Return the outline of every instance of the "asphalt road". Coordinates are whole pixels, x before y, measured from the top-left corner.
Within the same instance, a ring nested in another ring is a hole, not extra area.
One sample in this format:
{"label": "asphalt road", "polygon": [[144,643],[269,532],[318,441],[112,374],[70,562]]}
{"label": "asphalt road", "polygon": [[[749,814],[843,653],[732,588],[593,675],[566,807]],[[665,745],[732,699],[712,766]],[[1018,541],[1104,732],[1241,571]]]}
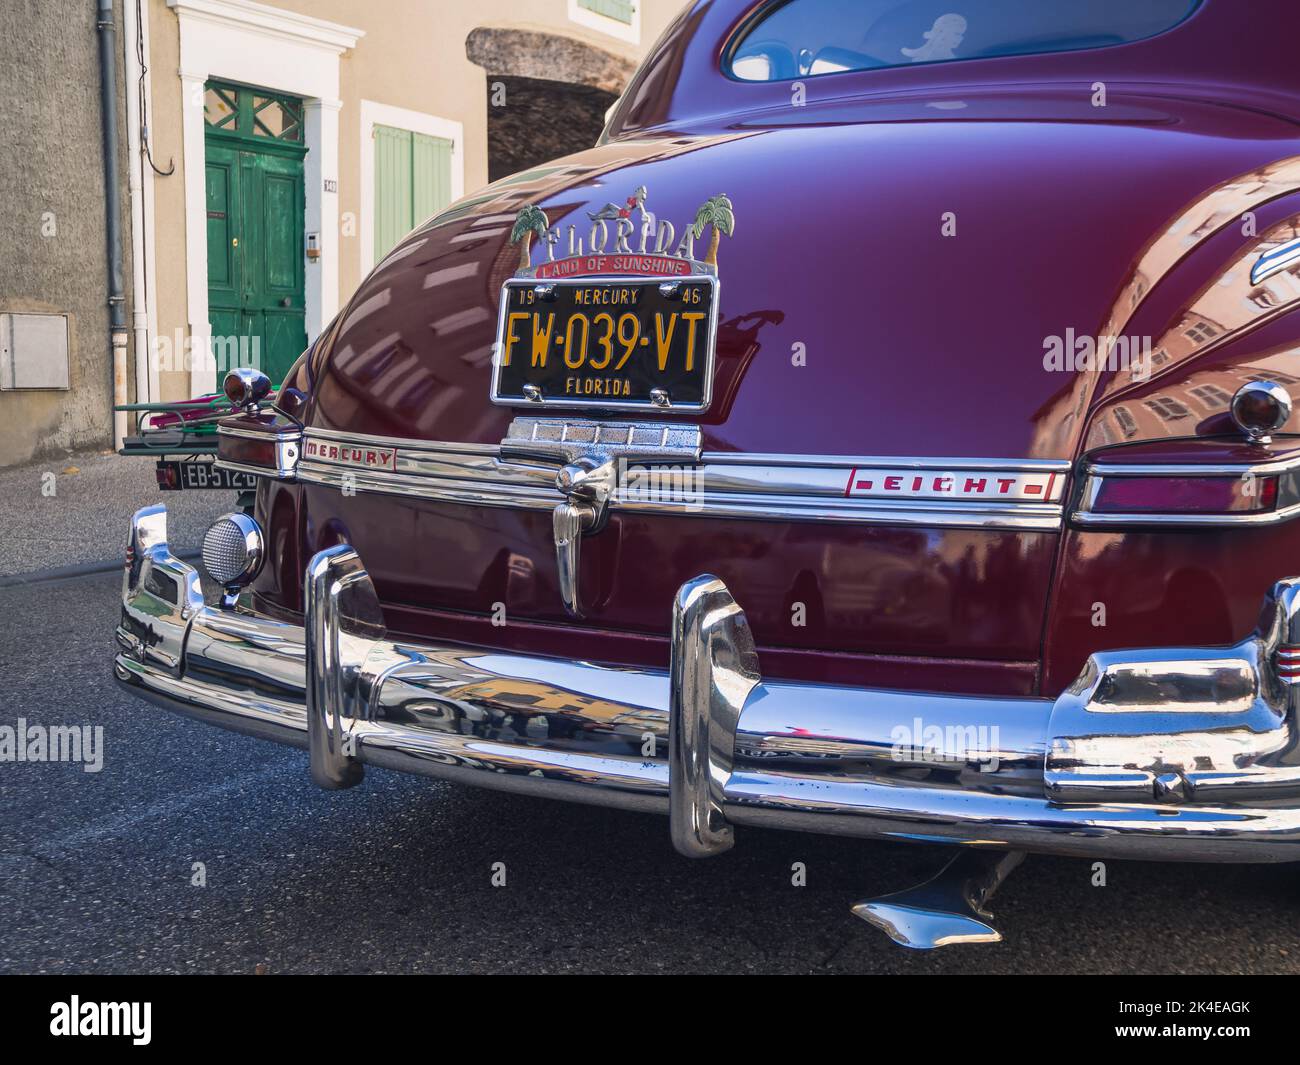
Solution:
{"label": "asphalt road", "polygon": [[[308,781],[304,754],[174,717],[120,692],[109,677],[119,576],[100,575],[0,589],[0,664],[8,692],[0,723],[103,725],[104,765],[97,774],[69,764],[0,763],[0,971],[17,972],[450,972],[933,973],[1294,972],[1300,969],[1300,867],[1171,866],[1110,862],[1105,887],[1094,887],[1087,861],[1032,857],[1010,878],[993,905],[1006,941],[923,954],[900,949],[848,912],[851,901],[909,886],[940,866],[942,849],[741,830],[731,853],[703,862],[676,856],[662,818],[542,801],[416,779],[370,767],[361,787],[341,793],[320,792]],[[791,862],[806,863],[808,886],[791,886]],[[207,886],[192,885],[194,862],[204,863]],[[497,862],[505,862],[506,886],[490,883]]]}
{"label": "asphalt road", "polygon": [[169,541],[175,550],[198,549],[204,530],[221,513],[233,508],[235,493],[194,491],[161,493],[157,487],[154,461],[147,458],[124,458],[112,453],[79,453],[0,470],[0,578],[58,567],[88,564],[122,556],[129,517],[134,508],[166,502],[169,513]]}

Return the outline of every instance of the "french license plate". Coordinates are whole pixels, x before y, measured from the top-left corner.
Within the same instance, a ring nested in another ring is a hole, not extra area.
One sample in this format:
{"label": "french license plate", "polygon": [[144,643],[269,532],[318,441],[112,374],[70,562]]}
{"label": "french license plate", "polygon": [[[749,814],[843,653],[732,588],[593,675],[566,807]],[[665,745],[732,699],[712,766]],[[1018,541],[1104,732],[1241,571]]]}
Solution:
{"label": "french license plate", "polygon": [[695,413],[708,408],[712,390],[717,308],[717,280],[709,275],[643,280],[593,279],[539,280],[513,278],[503,287],[491,397],[496,402],[509,405],[669,410]]}
{"label": "french license plate", "polygon": [[159,487],[165,490],[202,489],[220,489],[237,491],[254,490],[257,482],[253,475],[218,467],[213,462],[202,460],[163,461],[157,464]]}

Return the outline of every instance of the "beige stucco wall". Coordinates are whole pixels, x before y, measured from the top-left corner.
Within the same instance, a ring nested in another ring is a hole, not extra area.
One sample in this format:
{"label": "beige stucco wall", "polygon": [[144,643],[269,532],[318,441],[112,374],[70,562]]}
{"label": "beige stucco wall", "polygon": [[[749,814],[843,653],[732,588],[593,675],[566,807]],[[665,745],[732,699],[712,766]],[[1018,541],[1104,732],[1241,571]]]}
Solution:
{"label": "beige stucco wall", "polygon": [[[682,6],[683,0],[641,0],[640,40],[635,45],[569,20],[568,0],[276,0],[273,6],[363,30],[366,36],[340,58],[339,173],[339,302],[341,306],[361,280],[361,99],[432,115],[461,123],[464,130],[464,191],[468,195],[487,182],[487,86],[485,70],[466,59],[465,40],[473,29],[483,26],[528,29],[573,37],[609,52],[635,60],[640,58]],[[182,156],[181,95],[178,17],[164,0],[149,0],[152,101],[151,128],[155,157],[165,169],[167,159],[175,158],[176,174],[155,179],[155,248],[158,283],[156,295],[159,336],[170,337],[186,331],[184,169]],[[170,372],[159,375],[164,400],[179,399],[191,394],[188,373]]]}

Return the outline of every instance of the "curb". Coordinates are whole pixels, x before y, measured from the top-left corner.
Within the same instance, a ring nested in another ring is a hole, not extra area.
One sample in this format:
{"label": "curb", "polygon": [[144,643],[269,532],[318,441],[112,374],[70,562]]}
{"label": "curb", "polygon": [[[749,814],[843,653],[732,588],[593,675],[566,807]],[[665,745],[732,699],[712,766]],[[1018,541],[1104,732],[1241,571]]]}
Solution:
{"label": "curb", "polygon": [[[66,580],[122,570],[124,563],[119,559],[96,562],[73,564],[28,573],[9,575],[0,575],[0,589]],[[175,557],[188,562],[197,561],[201,556],[199,549],[183,552],[175,552]]]}

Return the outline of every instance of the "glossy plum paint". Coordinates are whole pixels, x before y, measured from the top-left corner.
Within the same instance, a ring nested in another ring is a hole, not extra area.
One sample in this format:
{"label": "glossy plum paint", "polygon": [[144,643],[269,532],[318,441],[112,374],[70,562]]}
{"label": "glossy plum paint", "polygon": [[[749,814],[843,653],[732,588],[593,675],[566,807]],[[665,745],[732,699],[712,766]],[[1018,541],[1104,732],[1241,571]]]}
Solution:
{"label": "glossy plum paint", "polygon": [[[677,588],[703,571],[745,590],[745,609],[757,641],[765,646],[868,654],[1032,660],[1036,658],[1042,607],[1056,545],[1055,534],[928,530],[923,528],[838,526],[669,518],[615,513],[604,531],[584,541],[581,585],[590,624],[662,636]],[[361,552],[383,602],[490,614],[495,603],[505,603],[508,615],[561,625],[569,622],[559,598],[549,513],[398,500],[362,494],[340,498],[334,489],[309,485],[303,492],[308,554],[344,538]],[[795,603],[804,604],[804,625],[791,625]],[[997,597],[984,593],[991,584],[1000,587]]]}
{"label": "glossy plum paint", "polygon": [[[719,253],[721,291],[715,403],[702,418],[706,449],[833,454],[1062,458],[1073,454],[1080,422],[1070,416],[1090,380],[1043,369],[1045,336],[1099,333],[1121,283],[1146,243],[1180,208],[1232,177],[1300,151],[1300,129],[1279,119],[1197,102],[1115,97],[1104,110],[1054,91],[981,98],[979,119],[954,118],[917,100],[877,122],[870,101],[828,117],[816,106],[790,110],[763,128],[625,145],[616,141],[564,161],[567,173],[512,185],[459,215],[450,211],[390,253],[352,299],[314,387],[313,425],[397,437],[496,443],[513,413],[486,400],[500,286],[515,268],[519,252],[507,239],[513,216],[524,204],[538,203],[555,226],[586,220],[586,212],[645,184],[655,214],[683,226],[706,197],[725,191],[735,206],[738,225]],[[797,344],[806,352],[806,365],[793,365]],[[943,235],[950,214],[957,235]]]}
{"label": "glossy plum paint", "polygon": [[[722,290],[714,405],[698,421],[706,449],[815,454],[1077,459],[1104,440],[1088,436],[1120,386],[1108,375],[1046,369],[1045,337],[1096,334],[1118,318],[1127,329],[1158,334],[1231,257],[1250,249],[1252,237],[1235,224],[1193,233],[1134,303],[1125,290],[1143,256],[1179,216],[1244,184],[1242,177],[1300,155],[1300,71],[1290,54],[1300,11],[1271,0],[1252,5],[1249,50],[1223,43],[1246,30],[1239,5],[1209,0],[1184,24],[1156,38],[1116,48],[806,78],[806,104],[791,107],[791,85],[732,82],[719,68],[726,42],[758,4],[697,3],[665,34],[627,90],[601,146],[488,187],[420,227],[377,266],[292,379],[308,396],[307,425],[396,438],[498,443],[515,412],[487,401],[499,290],[519,261],[508,232],[519,208],[537,204],[560,229],[645,184],[649,208],[681,229],[706,197],[726,192],[738,223],[718,254]],[[989,693],[1033,688],[1059,692],[1093,649],[1240,638],[1271,581],[1295,572],[1296,527],[1207,533],[979,532],[619,517],[584,543],[582,583],[593,603],[584,627],[567,622],[560,605],[547,515],[278,486],[261,493],[263,511],[299,530],[300,556],[263,574],[257,589],[269,604],[298,607],[292,567],[327,543],[348,538],[368,563],[392,623],[413,635],[453,635],[459,618],[467,639],[556,654],[581,634],[580,657],[637,662],[661,654],[673,590],[702,571],[722,575],[746,609],[765,654],[790,676]],[[1246,358],[1265,331],[1274,349],[1296,333],[1283,317],[1214,356]],[[1286,190],[1256,203],[1261,229],[1300,212]],[[482,621],[498,601],[520,625],[486,630]],[[1116,595],[1104,629],[1088,621],[1102,594]],[[794,602],[814,605],[806,628],[789,624]],[[1231,430],[1211,417],[1188,434]],[[1200,357],[1178,367],[1179,375],[1202,372]],[[1106,83],[1106,106],[1095,106],[1095,82]]]}
{"label": "glossy plum paint", "polygon": [[1136,531],[1110,532],[1074,530],[1066,536],[1045,648],[1043,691],[1057,694],[1079,674],[1089,654],[1098,649],[1181,645],[1204,646],[1227,645],[1245,637],[1255,628],[1264,594],[1280,576],[1297,571],[1297,538],[1294,523],[1269,527],[1169,532]]}

